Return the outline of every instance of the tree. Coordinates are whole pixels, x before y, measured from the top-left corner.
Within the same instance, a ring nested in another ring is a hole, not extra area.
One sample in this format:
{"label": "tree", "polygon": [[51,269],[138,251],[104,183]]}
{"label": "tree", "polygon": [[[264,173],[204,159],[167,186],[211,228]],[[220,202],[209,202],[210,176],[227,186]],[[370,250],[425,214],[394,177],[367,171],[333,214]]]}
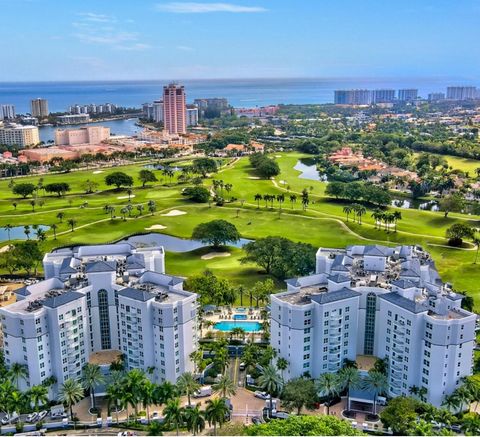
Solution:
{"label": "tree", "polygon": [[77,221],[75,219],[71,218],[70,220],[69,218],[67,222],[71,229],[71,232],[73,232],[75,227],[77,223]]}
{"label": "tree", "polygon": [[19,384],[20,380],[27,380],[28,376],[28,369],[25,365],[18,363],[13,363],[9,369],[9,373],[13,383],[14,383],[18,391],[19,387]]}
{"label": "tree", "polygon": [[180,406],[180,401],[178,398],[170,400],[166,403],[166,406],[163,411],[164,421],[167,425],[175,427],[177,437],[179,434],[179,428],[183,425],[184,421],[184,410]]}
{"label": "tree", "polygon": [[209,424],[209,426],[213,424],[214,430],[214,435],[217,436],[217,424],[221,426],[226,420],[227,415],[229,414],[229,410],[224,400],[225,399],[220,399],[211,399],[207,401],[207,406],[205,410],[205,417]]}
{"label": "tree", "polygon": [[373,369],[371,369],[368,373],[366,377],[363,379],[362,384],[366,389],[372,391],[374,394],[374,414],[376,414],[377,397],[388,389],[388,381],[387,376],[383,373]]}
{"label": "tree", "polygon": [[198,405],[194,407],[186,408],[184,416],[188,431],[192,432],[193,436],[194,436],[201,432],[205,429],[205,421],[204,416]]}
{"label": "tree", "polygon": [[289,363],[285,358],[281,357],[279,357],[276,362],[277,369],[281,372],[281,376],[283,380],[283,373],[288,367]]}
{"label": "tree", "polygon": [[336,199],[343,198],[345,195],[345,188],[346,184],[342,182],[338,182],[332,181],[333,182],[329,182],[326,188],[325,193],[326,195],[335,197]]}
{"label": "tree", "polygon": [[281,392],[283,386],[283,382],[282,378],[278,375],[277,370],[273,365],[269,364],[263,368],[262,373],[258,379],[257,383],[260,388],[270,394],[270,413],[273,407],[272,401],[273,395]]}
{"label": "tree", "polygon": [[381,412],[380,417],[382,422],[386,428],[390,427],[395,434],[402,435],[408,435],[410,431],[414,428],[418,414],[416,410],[419,403],[415,398],[399,396],[391,400],[390,401],[385,409]]}
{"label": "tree", "polygon": [[338,378],[336,374],[330,373],[321,374],[316,383],[317,393],[318,391],[319,396],[328,398],[326,403],[327,407],[327,416],[330,412],[330,403],[333,398],[338,395],[340,387]]}
{"label": "tree", "polygon": [[154,182],[158,181],[158,180],[154,173],[150,170],[146,169],[142,169],[139,173],[139,179],[142,183],[142,187],[145,188],[145,185],[149,182]]}
{"label": "tree", "polygon": [[230,242],[233,243],[237,242],[240,238],[240,234],[234,225],[224,220],[214,220],[209,222],[200,224],[196,226],[192,234],[192,239],[200,241],[205,244],[211,245],[216,249],[220,248],[220,246],[225,245]]}
{"label": "tree", "polygon": [[42,385],[33,385],[27,393],[29,399],[31,403],[33,403],[35,412],[38,412],[40,406],[47,405],[49,400],[48,397],[48,388]]}
{"label": "tree", "polygon": [[449,227],[446,232],[446,236],[448,240],[448,245],[458,247],[462,245],[464,238],[470,238],[470,239],[474,238],[474,230],[470,226],[463,223],[456,223]]}
{"label": "tree", "polygon": [[19,195],[20,196],[24,198],[28,197],[28,196],[33,194],[36,188],[35,184],[29,183],[18,183],[20,184],[15,184],[12,189],[13,194]]}
{"label": "tree", "polygon": [[35,275],[40,262],[42,261],[43,255],[42,251],[40,250],[39,243],[35,241],[28,240],[26,241],[16,243],[13,249],[7,253],[11,256],[14,263],[16,269],[22,269],[26,270],[27,274],[30,275],[33,269]]}
{"label": "tree", "polygon": [[81,188],[83,189],[86,194],[90,194],[94,192],[98,189],[99,184],[96,182],[89,179],[86,180],[86,181],[81,184]]}
{"label": "tree", "polygon": [[61,212],[59,212],[56,216],[58,219],[60,223],[62,223],[64,218],[65,218],[65,213]]}
{"label": "tree", "polygon": [[95,400],[95,388],[104,382],[103,374],[99,365],[87,363],[83,368],[82,379],[84,389],[89,391],[91,399],[91,405],[92,409],[96,409]]}
{"label": "tree", "polygon": [[312,409],[316,398],[316,391],[314,381],[306,378],[295,378],[286,383],[283,389],[281,397],[283,406],[288,410],[296,409],[298,415],[300,415],[303,407],[306,407]]}
{"label": "tree", "polygon": [[353,367],[344,367],[338,372],[338,377],[339,385],[342,390],[347,389],[347,408],[349,408],[349,402],[350,390],[360,387],[360,377],[357,369]]}
{"label": "tree", "polygon": [[106,185],[110,186],[113,185],[118,189],[122,187],[129,187],[133,185],[133,178],[125,173],[121,172],[113,172],[105,177],[105,181]]}
{"label": "tree", "polygon": [[52,229],[54,236],[54,240],[58,239],[57,238],[57,234],[56,232],[58,228],[58,225],[54,223],[49,227]]}
{"label": "tree", "polygon": [[9,242],[11,239],[11,237],[10,233],[12,228],[13,228],[11,224],[7,224],[3,227],[4,229],[5,230],[6,230],[8,237]]}
{"label": "tree", "polygon": [[227,374],[223,374],[217,384],[212,385],[215,392],[220,393],[222,398],[227,398],[227,397],[235,395],[236,391],[236,388],[234,383]]}
{"label": "tree", "polygon": [[70,185],[67,183],[63,182],[60,182],[56,183],[51,183],[44,186],[44,190],[48,193],[54,193],[58,195],[58,197],[62,197],[66,193],[70,191]]}
{"label": "tree", "polygon": [[362,432],[354,428],[349,422],[334,416],[314,416],[309,415],[305,416],[291,416],[284,420],[272,420],[267,423],[257,425],[253,425],[246,428],[246,434],[254,436],[316,436],[347,436],[364,435]]}
{"label": "tree", "polygon": [[200,389],[201,386],[195,378],[191,372],[184,372],[177,380],[177,387],[181,394],[187,395],[188,404],[190,407],[191,403],[191,397],[193,393]]}
{"label": "tree", "polygon": [[460,211],[464,208],[465,202],[464,198],[458,193],[453,193],[455,194],[450,194],[442,197],[438,204],[440,210],[444,212],[444,217],[446,218],[450,212],[455,211]]}
{"label": "tree", "polygon": [[261,194],[257,193],[256,195],[255,193],[254,199],[257,203],[257,209],[261,208],[260,207],[260,201],[262,200],[263,196]]}
{"label": "tree", "polygon": [[71,379],[67,379],[61,386],[59,391],[59,395],[58,397],[60,401],[67,405],[68,409],[69,408],[71,420],[74,420],[73,411],[73,405],[80,401],[83,398],[84,394],[82,385],[77,380]]}
{"label": "tree", "polygon": [[208,173],[216,173],[217,171],[217,166],[216,161],[210,158],[201,158],[194,160],[192,167],[192,171],[197,174],[201,174],[204,179],[206,177]]}
{"label": "tree", "polygon": [[466,433],[466,435],[480,435],[480,415],[471,412],[464,415],[461,420],[461,425],[462,431]]}
{"label": "tree", "polygon": [[155,211],[156,211],[156,202],[152,200],[149,200],[147,204],[147,208],[151,215],[153,216]]}
{"label": "tree", "polygon": [[205,203],[209,201],[210,197],[210,192],[207,188],[200,186],[196,186],[192,187],[189,187],[185,188],[182,192],[183,195],[187,197],[191,200],[198,203]]}
{"label": "tree", "polygon": [[349,220],[349,215],[350,215],[352,211],[352,207],[348,205],[346,205],[345,207],[344,205],[343,211],[346,215],[347,223]]}
{"label": "tree", "polygon": [[302,196],[301,198],[303,210],[306,210],[309,204],[309,194],[307,189],[305,187],[302,192]]}

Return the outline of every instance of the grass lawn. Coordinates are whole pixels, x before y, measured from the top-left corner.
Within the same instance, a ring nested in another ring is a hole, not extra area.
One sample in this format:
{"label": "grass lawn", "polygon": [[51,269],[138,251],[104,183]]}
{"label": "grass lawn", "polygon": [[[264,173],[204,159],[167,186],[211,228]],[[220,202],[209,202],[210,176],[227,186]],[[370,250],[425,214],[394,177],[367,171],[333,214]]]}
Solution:
{"label": "grass lawn", "polygon": [[[443,155],[435,154],[438,156],[446,159],[449,165],[454,169],[460,170],[465,172],[469,172],[470,177],[475,177],[475,168],[480,168],[480,161],[473,159],[465,158],[449,155]],[[415,155],[419,155],[417,152]]]}
{"label": "grass lawn", "polygon": [[[453,283],[458,290],[464,290],[477,297],[480,293],[480,267],[473,264],[476,251],[445,248],[445,230],[455,222],[467,222],[478,227],[480,217],[455,214],[445,218],[442,213],[400,209],[403,217],[396,233],[376,229],[369,212],[364,216],[362,225],[347,221],[343,209],[345,204],[324,197],[325,183],[299,179],[299,172],[293,169],[297,160],[305,156],[299,153],[277,153],[276,158],[282,173],[274,180],[259,180],[249,165],[248,158],[242,158],[232,166],[222,168],[215,177],[233,185],[232,192],[222,194],[228,199],[233,196],[240,200],[220,207],[191,203],[180,195],[184,186],[163,178],[160,171],[155,171],[159,182],[142,189],[137,178],[141,165],[103,169],[103,174],[85,171],[59,175],[44,175],[44,184],[56,181],[65,181],[71,185],[72,191],[63,198],[38,194],[45,204],[32,210],[30,199],[18,200],[8,187],[8,181],[0,181],[0,228],[6,225],[19,226],[38,224],[49,225],[58,224],[57,240],[53,239],[53,231],[47,231],[48,238],[44,245],[45,250],[69,244],[85,244],[111,242],[137,232],[144,232],[153,224],[167,227],[161,232],[189,239],[196,224],[219,218],[227,220],[236,225],[243,237],[255,239],[270,235],[283,236],[293,240],[307,242],[317,247],[343,247],[350,244],[419,244],[431,252],[442,278]],[[186,276],[200,273],[207,269],[238,284],[248,286],[265,277],[255,265],[241,265],[242,250],[230,249],[231,257],[202,260],[203,250],[186,253],[168,253],[166,259],[168,273]],[[125,190],[112,190],[105,186],[104,177],[112,171],[125,171],[136,179],[131,202],[134,211],[123,221],[119,210],[130,203]],[[281,212],[276,201],[272,210],[261,200],[259,208],[254,199],[255,194],[278,194],[283,192],[287,196]],[[293,205],[289,200],[289,193],[300,193],[305,187],[310,191],[310,206],[303,212],[299,199]],[[81,185],[86,178],[99,182],[99,192],[87,195],[82,192]],[[155,200],[158,209],[153,216],[145,211],[147,200]],[[114,205],[116,218],[111,220],[104,210],[106,204]],[[164,216],[170,209],[178,209],[187,213],[179,216]],[[72,217],[78,222],[72,233],[66,221]],[[16,181],[37,183],[40,177],[28,177]],[[66,214],[61,224],[56,216],[61,211]],[[145,206],[142,214],[135,208],[139,203]],[[211,186],[213,180],[207,179],[204,185]],[[12,205],[14,201],[18,203],[16,210]],[[476,303],[480,309],[480,299]]]}

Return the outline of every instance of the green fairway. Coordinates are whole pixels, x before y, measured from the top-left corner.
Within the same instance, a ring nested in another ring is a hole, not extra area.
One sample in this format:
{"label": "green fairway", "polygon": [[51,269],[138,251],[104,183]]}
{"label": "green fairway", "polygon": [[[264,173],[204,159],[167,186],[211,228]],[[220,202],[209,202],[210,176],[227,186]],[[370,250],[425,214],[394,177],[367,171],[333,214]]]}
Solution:
{"label": "green fairway", "polygon": [[[53,230],[47,232],[48,239],[42,245],[44,250],[71,244],[86,244],[112,242],[137,232],[148,232],[149,226],[160,225],[166,227],[161,232],[189,239],[196,224],[219,218],[227,220],[235,224],[243,237],[254,239],[272,235],[310,243],[316,247],[343,247],[350,244],[419,244],[432,253],[438,269],[444,280],[452,282],[458,290],[464,290],[475,296],[480,295],[480,268],[473,264],[475,250],[461,250],[445,247],[445,231],[453,222],[466,221],[478,228],[480,217],[452,214],[446,219],[442,213],[414,210],[401,210],[403,218],[398,224],[398,233],[376,229],[369,210],[363,218],[363,225],[347,221],[343,211],[344,203],[324,197],[326,183],[299,179],[300,172],[293,169],[297,161],[306,155],[298,153],[276,153],[275,157],[281,169],[281,174],[273,180],[259,180],[248,163],[248,158],[243,158],[221,169],[213,178],[233,185],[231,191],[222,193],[227,200],[233,196],[239,200],[221,207],[191,203],[180,194],[185,186],[162,176],[161,171],[154,171],[160,181],[143,189],[137,177],[142,164],[118,168],[105,168],[102,173],[85,171],[43,176],[43,184],[60,181],[70,183],[72,190],[66,197],[47,196],[39,189],[35,212],[30,204],[31,198],[22,200],[12,194],[7,181],[0,181],[0,228],[6,225],[19,226],[39,224],[51,226],[54,222],[57,226],[57,240],[53,239]],[[241,265],[242,249],[231,249],[231,256],[206,260],[200,258],[208,249],[186,253],[168,253],[166,260],[168,273],[186,276],[200,273],[207,269],[238,284],[249,285],[265,277],[255,265]],[[136,179],[129,202],[127,191],[111,189],[104,184],[104,177],[112,171],[124,171]],[[256,194],[285,194],[285,200],[280,211],[278,202],[274,202],[272,210],[263,200],[258,203],[253,199]],[[305,187],[310,193],[310,205],[304,212],[300,200],[290,203],[290,194],[299,194]],[[82,191],[82,183],[87,179],[98,181],[98,192],[86,195]],[[146,205],[149,200],[155,200],[157,209],[153,215],[147,212]],[[25,182],[38,183],[39,176],[16,179],[16,183]],[[132,211],[122,220],[120,208],[132,204]],[[105,205],[115,206],[114,220],[104,210]],[[163,215],[175,209],[187,214],[173,216]],[[73,233],[67,222],[70,218],[76,221]],[[212,177],[203,182],[209,188],[212,184]],[[66,214],[61,223],[57,216],[59,212]],[[143,212],[135,208],[140,204],[144,206]],[[480,309],[480,301],[475,303]]]}
{"label": "green fairway", "polygon": [[[446,159],[448,165],[454,169],[463,171],[469,173],[470,177],[475,177],[475,170],[480,167],[480,161],[474,159],[464,158],[451,155],[446,155],[432,154],[440,157]],[[416,156],[420,155],[417,152]]]}

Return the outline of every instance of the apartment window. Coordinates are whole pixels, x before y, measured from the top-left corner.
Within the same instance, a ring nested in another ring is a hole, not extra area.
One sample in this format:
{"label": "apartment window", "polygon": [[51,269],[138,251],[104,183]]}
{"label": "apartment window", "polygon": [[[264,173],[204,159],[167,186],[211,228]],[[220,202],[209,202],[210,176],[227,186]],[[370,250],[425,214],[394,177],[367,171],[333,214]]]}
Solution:
{"label": "apartment window", "polygon": [[[102,349],[111,349],[110,326],[109,316],[108,301],[108,295],[107,290],[103,289],[98,292],[99,316],[100,329],[101,341],[101,345]],[[129,307],[127,305],[127,311],[129,311]]]}
{"label": "apartment window", "polygon": [[312,328],[305,328],[304,330],[304,334],[309,334],[310,333],[310,329]]}

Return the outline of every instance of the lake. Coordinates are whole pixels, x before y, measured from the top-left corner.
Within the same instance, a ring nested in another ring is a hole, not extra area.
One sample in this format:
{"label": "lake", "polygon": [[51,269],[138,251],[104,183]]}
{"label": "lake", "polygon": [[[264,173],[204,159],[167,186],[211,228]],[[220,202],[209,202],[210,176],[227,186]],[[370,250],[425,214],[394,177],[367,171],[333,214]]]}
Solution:
{"label": "lake", "polygon": [[[4,227],[0,228],[0,242],[9,241],[9,235],[11,240],[27,240],[27,236],[24,231],[24,226],[16,226],[11,228],[8,232]],[[30,226],[30,233],[29,235],[30,239],[35,239],[36,237],[35,232],[37,231]],[[46,232],[51,228],[49,226],[39,225],[38,228]]]}
{"label": "lake", "polygon": [[310,165],[305,163],[305,161],[299,160],[294,167],[295,170],[302,172],[297,178],[303,179],[320,181],[324,181],[327,179],[323,176],[320,176],[319,172],[318,172],[316,164]]}

